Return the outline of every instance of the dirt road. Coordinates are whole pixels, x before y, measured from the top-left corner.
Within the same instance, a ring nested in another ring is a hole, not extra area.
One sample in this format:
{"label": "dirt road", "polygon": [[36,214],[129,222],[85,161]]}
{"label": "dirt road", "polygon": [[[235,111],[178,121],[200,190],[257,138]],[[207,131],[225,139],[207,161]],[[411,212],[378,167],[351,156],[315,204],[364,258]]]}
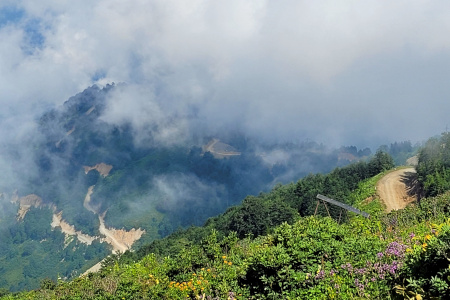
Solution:
{"label": "dirt road", "polygon": [[386,212],[393,210],[403,209],[407,204],[416,200],[417,196],[416,172],[414,168],[404,168],[389,173],[379,180],[377,184],[377,192],[381,200],[386,205]]}

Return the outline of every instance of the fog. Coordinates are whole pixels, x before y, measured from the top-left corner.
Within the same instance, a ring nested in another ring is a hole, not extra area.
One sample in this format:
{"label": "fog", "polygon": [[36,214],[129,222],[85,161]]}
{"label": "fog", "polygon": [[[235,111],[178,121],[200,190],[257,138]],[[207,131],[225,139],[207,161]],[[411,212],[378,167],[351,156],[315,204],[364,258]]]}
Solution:
{"label": "fog", "polygon": [[[60,1],[0,0],[0,236],[12,237],[16,222],[17,205],[8,203],[16,192],[19,198],[33,192],[58,211],[64,211],[63,218],[78,229],[94,235],[98,224],[97,216],[82,208],[88,187],[95,185],[91,203],[101,208],[107,226],[118,228],[145,227],[149,233],[148,240],[168,234],[179,226],[200,225],[207,219],[242,201],[246,195],[267,191],[276,184],[295,181],[309,173],[327,172],[350,161],[340,161],[336,148],[353,145],[360,149],[370,147],[373,154],[379,145],[408,140],[414,144],[445,131],[448,126],[450,62],[450,12],[447,1],[394,1],[380,0],[356,1],[230,0],[226,1],[182,0],[98,0]],[[200,148],[214,138],[235,148],[243,154],[232,159],[218,160]],[[83,166],[94,166],[102,161],[114,167],[106,179],[94,171],[84,174]],[[20,235],[0,243],[4,250],[21,248]],[[83,91],[72,106],[63,106],[67,99]],[[35,261],[46,262],[39,255]],[[43,120],[41,115],[52,110]]]}
{"label": "fog", "polygon": [[450,18],[445,1],[350,1],[338,4],[333,1],[228,1],[223,3],[203,0],[189,1],[58,1],[6,1],[0,4],[0,102],[0,134],[4,144],[16,142],[34,128],[33,122],[47,108],[60,105],[69,97],[94,84],[103,85],[114,82],[128,84],[112,96],[102,120],[116,124],[132,122],[136,143],[145,145],[149,140],[149,128],[154,141],[164,144],[184,142],[197,132],[203,130],[210,135],[229,130],[239,130],[247,135],[272,141],[285,140],[312,140],[332,146],[349,145],[375,148],[379,145],[402,140],[421,141],[445,130],[450,103],[446,98],[450,88],[446,81],[450,74],[450,42],[446,34],[450,26]]}

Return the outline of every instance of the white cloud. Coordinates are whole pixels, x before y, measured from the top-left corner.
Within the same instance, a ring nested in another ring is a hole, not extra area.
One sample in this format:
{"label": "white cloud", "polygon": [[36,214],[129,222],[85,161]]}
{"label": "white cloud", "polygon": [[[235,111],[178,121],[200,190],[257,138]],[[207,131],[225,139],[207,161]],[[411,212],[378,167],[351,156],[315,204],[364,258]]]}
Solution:
{"label": "white cloud", "polygon": [[[145,93],[126,98],[128,109],[118,109],[120,102],[117,98],[108,112],[117,122],[130,117],[136,128],[145,128],[135,120],[143,120],[146,113],[161,124],[164,117],[176,115],[192,106],[198,107],[198,115],[209,127],[217,129],[241,126],[247,131],[260,135],[308,137],[322,141],[333,140],[337,143],[351,143],[352,139],[370,141],[371,136],[383,139],[407,139],[422,138],[437,133],[445,127],[446,117],[440,113],[450,109],[445,97],[448,91],[447,84],[439,78],[448,77],[450,41],[446,35],[450,28],[450,15],[445,1],[348,1],[342,4],[331,1],[232,1],[220,2],[205,0],[131,1],[38,1],[24,0],[4,2],[0,6],[15,5],[26,12],[20,21],[0,27],[0,81],[0,97],[3,107],[10,107],[11,112],[35,113],[42,103],[62,103],[65,99],[93,83],[124,82],[138,86]],[[39,30],[44,39],[43,44],[30,53],[23,52],[28,20],[39,20]],[[167,128],[160,135],[173,137],[184,133],[178,127],[189,128],[183,123],[171,128],[166,121]],[[428,93],[429,111],[412,107],[409,103],[423,101]],[[162,113],[155,117],[155,109]],[[132,109],[133,104],[142,109]],[[407,106],[408,116],[403,114]]]}

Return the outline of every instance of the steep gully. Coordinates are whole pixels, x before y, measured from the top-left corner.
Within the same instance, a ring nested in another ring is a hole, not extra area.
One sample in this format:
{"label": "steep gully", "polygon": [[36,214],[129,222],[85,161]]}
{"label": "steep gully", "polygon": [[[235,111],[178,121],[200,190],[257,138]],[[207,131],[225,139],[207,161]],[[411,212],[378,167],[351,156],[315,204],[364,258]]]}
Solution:
{"label": "steep gully", "polygon": [[[54,204],[45,204],[39,196],[32,194],[19,198],[16,193],[12,198],[12,202],[19,205],[17,216],[18,221],[23,220],[25,216],[31,207],[39,207],[46,206],[53,210],[53,215],[51,225],[52,228],[59,228],[66,236],[66,243],[69,241],[71,236],[76,236],[79,242],[91,245],[93,241],[98,239],[102,242],[106,242],[112,246],[112,253],[124,252],[130,249],[134,242],[141,238],[141,237],[146,231],[141,229],[132,229],[129,231],[122,229],[109,228],[105,226],[104,219],[106,212],[100,214],[98,208],[91,206],[91,196],[94,191],[94,186],[90,186],[85,197],[83,204],[84,208],[98,215],[100,225],[99,226],[99,232],[103,237],[88,235],[76,230],[74,226],[66,222],[62,217],[63,212],[58,210]],[[94,170],[98,171],[104,177],[108,176],[113,166],[101,163],[91,167],[87,166],[84,167],[86,175],[90,171]]]}

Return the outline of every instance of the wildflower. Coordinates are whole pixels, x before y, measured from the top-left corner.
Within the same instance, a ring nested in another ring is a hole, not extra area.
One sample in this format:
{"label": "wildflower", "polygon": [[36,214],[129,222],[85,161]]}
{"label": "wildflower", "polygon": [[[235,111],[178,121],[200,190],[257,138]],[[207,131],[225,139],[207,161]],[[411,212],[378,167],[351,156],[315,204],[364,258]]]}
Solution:
{"label": "wildflower", "polygon": [[222,256],[222,260],[223,258],[224,260],[228,257],[226,256]]}
{"label": "wildflower", "polygon": [[389,265],[389,272],[394,275],[396,270],[397,270],[398,266],[397,267],[397,263],[395,260],[390,267]]}
{"label": "wildflower", "polygon": [[367,269],[366,268],[363,268],[359,269],[355,269],[355,273],[358,274],[364,275],[366,273]]}
{"label": "wildflower", "polygon": [[380,252],[378,253],[377,254],[377,258],[380,259],[385,255],[381,252]]}
{"label": "wildflower", "polygon": [[341,265],[341,269],[342,268],[346,270],[351,273],[353,272],[353,267],[350,263],[346,263],[346,264]]}
{"label": "wildflower", "polygon": [[232,264],[232,262],[228,262],[228,265],[231,266]]}
{"label": "wildflower", "polygon": [[364,289],[364,285],[361,283],[360,283],[358,279],[355,279],[355,286],[359,289],[357,290],[363,291]]}
{"label": "wildflower", "polygon": [[325,275],[325,274],[324,270],[320,270],[316,276],[315,275],[315,279],[323,279]]}
{"label": "wildflower", "polygon": [[385,254],[388,255],[392,255],[400,257],[403,257],[406,249],[407,247],[406,245],[396,242],[391,242],[387,247],[385,251]]}
{"label": "wildflower", "polygon": [[426,240],[430,240],[431,239],[431,235],[427,234],[429,235],[426,235],[425,239],[426,237]]}

